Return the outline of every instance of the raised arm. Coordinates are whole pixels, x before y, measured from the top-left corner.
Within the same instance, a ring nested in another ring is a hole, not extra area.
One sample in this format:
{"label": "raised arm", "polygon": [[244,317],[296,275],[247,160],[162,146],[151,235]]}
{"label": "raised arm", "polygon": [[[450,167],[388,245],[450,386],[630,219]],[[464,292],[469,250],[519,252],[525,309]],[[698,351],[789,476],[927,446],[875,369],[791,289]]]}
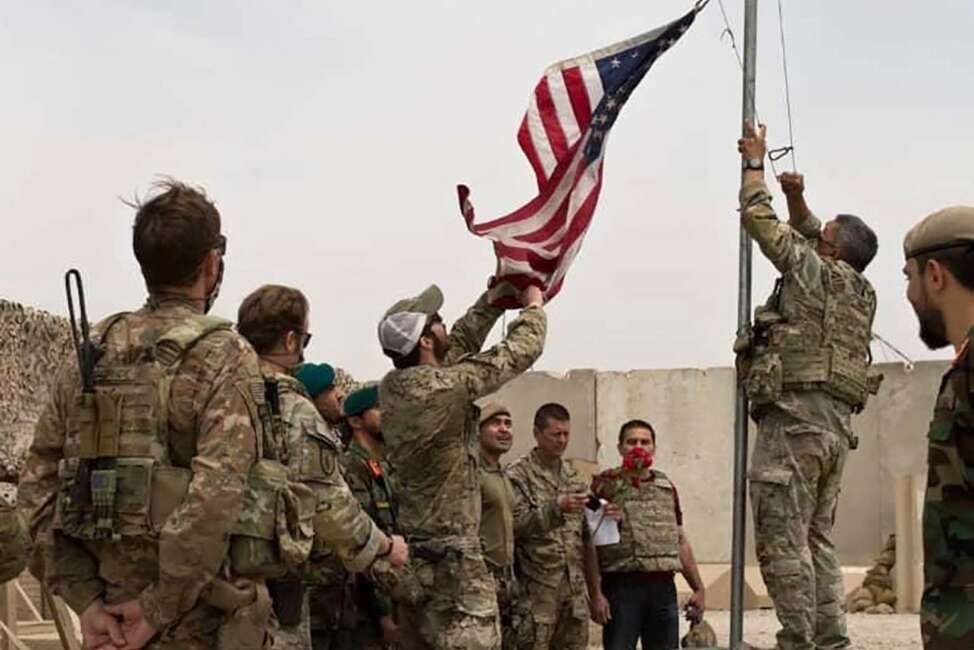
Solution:
{"label": "raised arm", "polygon": [[800,233],[807,239],[812,240],[816,239],[820,236],[822,226],[821,222],[814,214],[807,204],[804,195],[805,184],[803,175],[795,172],[783,172],[778,178],[782,190],[786,198],[789,215],[788,224]]}
{"label": "raised arm", "polygon": [[480,351],[490,331],[504,310],[489,306],[487,291],[478,298],[463,316],[454,323],[449,335],[450,348],[445,364],[455,363],[462,355],[476,354]]}
{"label": "raised arm", "polygon": [[[744,137],[737,142],[744,161],[752,166],[743,170],[740,194],[740,209],[742,226],[759,245],[762,252],[780,272],[785,273],[796,269],[800,266],[818,266],[821,262],[809,239],[790,225],[779,220],[771,205],[772,198],[764,179],[763,161],[766,155],[766,128],[762,124],[756,131],[751,124],[746,124]],[[815,224],[805,221],[801,228],[810,228]],[[816,268],[806,268],[810,275],[815,275]]]}
{"label": "raised arm", "polygon": [[450,369],[466,387],[472,400],[496,391],[506,382],[527,370],[542,353],[547,331],[547,318],[542,306],[543,298],[539,288],[531,286],[522,293],[522,303],[525,307],[518,318],[511,324],[504,340],[497,345],[483,352],[463,357]]}

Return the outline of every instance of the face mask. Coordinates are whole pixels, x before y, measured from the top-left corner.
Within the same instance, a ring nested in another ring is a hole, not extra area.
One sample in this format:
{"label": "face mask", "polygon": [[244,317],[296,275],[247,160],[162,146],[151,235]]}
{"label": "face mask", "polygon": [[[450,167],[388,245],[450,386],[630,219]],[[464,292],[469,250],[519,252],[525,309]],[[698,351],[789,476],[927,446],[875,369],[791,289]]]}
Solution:
{"label": "face mask", "polygon": [[215,301],[218,297],[222,283],[224,272],[224,262],[222,256],[220,260],[218,273],[216,282],[215,282],[214,286],[205,298],[204,313],[209,313]]}

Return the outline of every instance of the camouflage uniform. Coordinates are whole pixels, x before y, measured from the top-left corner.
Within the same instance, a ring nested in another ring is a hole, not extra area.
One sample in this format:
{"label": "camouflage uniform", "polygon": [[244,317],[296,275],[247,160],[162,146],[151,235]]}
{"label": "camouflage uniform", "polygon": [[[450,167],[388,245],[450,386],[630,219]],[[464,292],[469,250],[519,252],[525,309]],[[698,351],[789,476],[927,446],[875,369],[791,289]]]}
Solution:
{"label": "camouflage uniform", "polygon": [[[543,464],[538,449],[534,450],[509,466],[508,474],[514,487],[514,518],[519,531],[515,551],[520,590],[516,608],[516,645],[520,650],[565,649],[587,648],[589,614],[583,569],[585,545],[589,543],[583,513],[564,515],[556,503],[560,494],[586,492],[587,488],[569,463],[561,461],[559,469],[554,472]],[[538,522],[531,533],[531,520]]]}
{"label": "camouflage uniform", "polygon": [[[362,508],[342,476],[338,460],[340,444],[336,433],[323,419],[300,382],[291,376],[274,372],[271,366],[263,363],[264,377],[276,383],[280,408],[279,426],[285,431],[279,437],[286,442],[282,455],[288,459],[288,469],[292,479],[308,485],[315,491],[317,509],[312,522],[315,540],[309,564],[304,576],[291,575],[282,588],[293,597],[301,592],[300,583],[307,581],[313,584],[323,579],[330,582],[335,574],[345,577],[345,568],[352,571],[364,571],[371,566],[382,544],[383,534]],[[273,634],[275,647],[308,649],[311,645],[311,628],[320,628],[321,618],[337,616],[337,611],[323,612],[316,608],[308,623],[309,607],[307,599],[302,602],[291,600],[290,605],[293,609],[300,604],[300,625],[280,625]]]}
{"label": "camouflage uniform", "polygon": [[410,543],[411,557],[395,597],[401,606],[398,612],[406,648],[469,649],[498,648],[500,643],[494,583],[482,556],[479,534],[481,503],[476,446],[477,425],[475,400],[497,390],[506,382],[527,369],[541,354],[546,332],[546,315],[540,307],[527,307],[511,325],[504,342],[480,352],[487,335],[502,311],[488,307],[486,294],[451,328],[449,352],[443,366],[421,365],[387,373],[379,387],[387,458],[396,472],[399,495],[399,528]]}
{"label": "camouflage uniform", "polygon": [[782,275],[769,303],[756,311],[754,351],[745,357],[746,388],[758,428],[749,474],[757,556],[782,629],[777,636],[779,649],[848,648],[841,572],[831,538],[842,473],[850,447],[855,447],[855,437],[850,428],[851,412],[864,404],[867,391],[876,391],[867,379],[871,326],[877,303],[870,282],[845,262],[821,258],[814,248],[822,224],[812,216],[795,227],[779,222],[770,204],[771,197],[763,181],[747,184],[741,191],[742,224]]}
{"label": "camouflage uniform", "polygon": [[[353,438],[340,459],[343,473],[350,488],[365,511],[387,535],[395,533],[396,507],[394,499],[394,480],[391,470],[386,462],[372,457],[365,448]],[[348,625],[349,629],[341,646],[350,650],[383,648],[381,627],[377,621],[382,617],[392,615],[392,602],[388,595],[365,576],[360,574],[352,576],[347,596],[353,607]]]}
{"label": "camouflage uniform", "polygon": [[[257,461],[263,432],[257,400],[261,385],[256,355],[244,340],[225,326],[205,335],[183,354],[171,377],[166,435],[168,449],[144,448],[145,436],[130,434],[127,429],[116,431],[119,457],[168,459],[152,467],[152,504],[116,502],[115,513],[119,539],[81,539],[68,534],[66,527],[75,505],[71,489],[58,477],[76,470],[81,452],[80,389],[77,366],[72,358],[61,367],[46,408],[39,419],[20,483],[19,508],[29,524],[36,551],[43,558],[46,584],[80,614],[98,597],[111,604],[138,598],[147,621],[160,631],[147,648],[215,648],[222,625],[250,623],[251,631],[266,628],[270,605],[262,580],[241,580],[229,572],[227,561],[231,534],[241,512],[249,473]],[[191,304],[177,300],[149,301],[145,307],[114,322],[104,339],[104,354],[95,370],[111,381],[113,369],[150,356],[163,333],[203,318]],[[170,492],[161,491],[157,496],[173,501],[165,507],[156,501],[156,487],[190,472],[191,482]],[[119,409],[133,417],[139,405],[119,402]],[[254,633],[248,646],[260,647],[262,635]],[[135,473],[119,480],[120,495],[123,481],[139,480]],[[159,417],[148,408],[149,417]]]}
{"label": "camouflage uniform", "polygon": [[944,377],[940,389],[928,435],[928,480],[923,517],[925,581],[921,612],[921,624],[924,647],[930,650],[967,650],[974,647],[974,398],[974,355],[969,342],[974,333],[974,328],[968,334],[968,341]]}
{"label": "camouflage uniform", "polygon": [[25,528],[16,510],[16,503],[17,487],[12,483],[0,481],[0,585],[19,576],[26,566],[28,550],[28,542]]}

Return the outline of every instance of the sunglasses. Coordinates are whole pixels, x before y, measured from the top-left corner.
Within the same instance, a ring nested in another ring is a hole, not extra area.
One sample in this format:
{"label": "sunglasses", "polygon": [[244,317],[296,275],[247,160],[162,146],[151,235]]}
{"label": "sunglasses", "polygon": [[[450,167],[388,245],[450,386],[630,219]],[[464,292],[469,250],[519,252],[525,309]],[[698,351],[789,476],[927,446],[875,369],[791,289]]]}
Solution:
{"label": "sunglasses", "polygon": [[227,248],[227,238],[221,234],[217,236],[216,244],[213,247],[214,250],[218,250],[221,256],[225,256]]}
{"label": "sunglasses", "polygon": [[298,333],[302,335],[302,349],[306,349],[310,343],[312,337],[312,333],[308,332],[302,332],[298,331]]}

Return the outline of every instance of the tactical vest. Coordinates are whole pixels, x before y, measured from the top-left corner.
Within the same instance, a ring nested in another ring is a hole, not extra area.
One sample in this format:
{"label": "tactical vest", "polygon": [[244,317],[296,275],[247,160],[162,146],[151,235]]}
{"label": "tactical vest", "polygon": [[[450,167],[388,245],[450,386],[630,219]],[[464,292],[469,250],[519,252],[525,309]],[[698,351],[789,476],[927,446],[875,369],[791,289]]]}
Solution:
{"label": "tactical vest", "polygon": [[815,295],[795,277],[786,273],[778,282],[767,304],[756,310],[753,337],[735,350],[747,357],[745,386],[751,403],[758,407],[776,402],[787,391],[823,390],[858,411],[863,408],[870,393],[876,394],[882,376],[870,374],[871,355],[870,351],[871,329],[876,307],[875,292],[867,280],[842,262],[823,261],[821,274],[824,298]]}
{"label": "tactical vest", "polygon": [[[923,515],[925,587],[962,587],[970,590],[974,589],[974,451],[974,409],[969,399],[970,389],[959,377],[970,370],[953,367],[944,378],[928,434],[928,478]],[[969,363],[966,353],[963,362]]]}
{"label": "tactical vest", "polygon": [[596,547],[601,572],[676,572],[683,569],[679,556],[680,539],[675,506],[675,488],[663,472],[653,469],[654,480],[641,482],[639,488],[625,495],[623,506],[624,519],[620,523],[620,543]]}
{"label": "tactical vest", "polygon": [[[147,337],[141,346],[124,351],[121,362],[95,365],[94,392],[86,393],[79,386],[67,415],[67,440],[60,466],[55,525],[68,536],[86,540],[142,539],[154,542],[174,509],[183,502],[193,475],[190,464],[196,449],[180,449],[169,433],[169,402],[172,382],[187,352],[206,335],[232,327],[229,322],[212,316],[197,315],[180,324]],[[278,575],[289,565],[306,560],[307,551],[289,542],[304,517],[301,487],[288,484],[286,468],[278,461],[268,440],[271,432],[264,386],[258,380],[248,387],[246,401],[257,429],[258,460],[249,475],[239,522],[233,526],[230,547],[231,568],[236,575],[251,577]],[[123,313],[103,321],[96,329],[102,332],[99,348],[103,357],[109,330],[128,315]]]}

